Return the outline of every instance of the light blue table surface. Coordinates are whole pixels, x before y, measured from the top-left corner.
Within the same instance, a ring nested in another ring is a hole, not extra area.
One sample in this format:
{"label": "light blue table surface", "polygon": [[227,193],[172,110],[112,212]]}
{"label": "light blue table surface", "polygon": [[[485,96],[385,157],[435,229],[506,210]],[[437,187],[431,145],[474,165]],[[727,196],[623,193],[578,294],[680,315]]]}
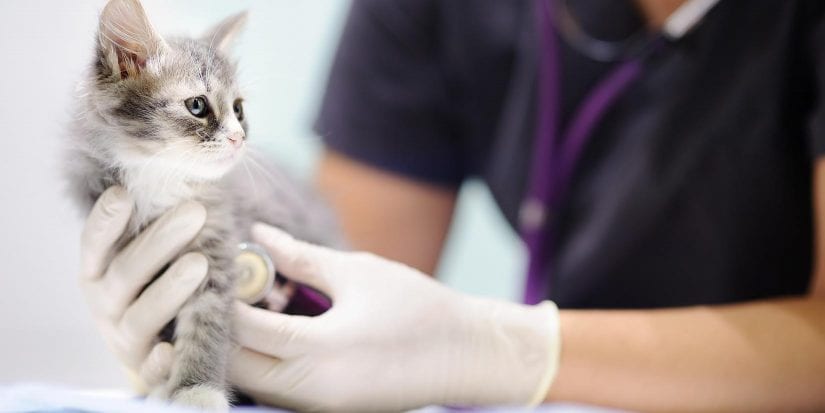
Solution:
{"label": "light blue table surface", "polygon": [[[121,391],[111,390],[87,390],[37,383],[22,383],[9,385],[0,385],[0,412],[40,412],[103,413],[141,413],[146,412],[169,413],[192,413],[192,410],[136,399]],[[615,411],[592,407],[565,404],[543,406],[531,411],[551,413],[609,413]],[[524,409],[506,408],[456,410],[440,407],[430,407],[416,410],[417,413],[436,413],[456,411],[491,412],[503,413],[529,411]],[[235,412],[265,413],[286,412],[283,410],[258,407],[240,407],[231,409]]]}

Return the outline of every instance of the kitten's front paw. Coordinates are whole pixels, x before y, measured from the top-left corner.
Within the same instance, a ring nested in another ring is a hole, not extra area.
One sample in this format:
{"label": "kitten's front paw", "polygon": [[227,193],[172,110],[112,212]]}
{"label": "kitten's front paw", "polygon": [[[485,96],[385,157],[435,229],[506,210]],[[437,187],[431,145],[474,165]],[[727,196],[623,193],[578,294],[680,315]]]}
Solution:
{"label": "kitten's front paw", "polygon": [[207,386],[198,385],[179,389],[173,393],[171,399],[172,403],[204,410],[216,412],[229,412],[229,403],[225,392],[215,388]]}

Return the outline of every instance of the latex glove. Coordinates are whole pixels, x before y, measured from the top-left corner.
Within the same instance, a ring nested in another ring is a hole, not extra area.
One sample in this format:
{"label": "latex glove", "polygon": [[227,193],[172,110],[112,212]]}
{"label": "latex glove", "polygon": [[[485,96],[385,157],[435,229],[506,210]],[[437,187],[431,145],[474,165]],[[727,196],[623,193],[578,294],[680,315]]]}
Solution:
{"label": "latex glove", "polygon": [[253,229],[253,238],[268,250],[283,275],[318,289],[331,297],[334,306],[319,317],[288,316],[237,303],[235,315],[236,339],[242,347],[236,351],[230,363],[230,378],[234,385],[261,402],[300,410],[371,411],[401,410],[432,404],[472,405],[537,404],[544,399],[557,369],[559,353],[558,310],[550,301],[536,307],[468,296],[451,290],[412,268],[365,253],[344,253],[301,242],[274,228],[258,224]]}
{"label": "latex glove", "polygon": [[175,257],[196,235],[205,222],[206,212],[203,206],[194,202],[184,203],[163,215],[120,251],[114,250],[128,223],[133,209],[133,201],[122,187],[112,187],[105,191],[97,201],[86,222],[81,241],[81,261],[80,284],[99,330],[108,346],[128,373],[137,393],[145,394],[148,389],[165,380],[172,362],[173,350],[171,343],[159,342],[157,337],[164,326],[175,317],[182,305],[203,281],[207,271],[207,260],[203,255],[196,253],[185,254],[179,258],[155,281],[141,292],[156,274]]}

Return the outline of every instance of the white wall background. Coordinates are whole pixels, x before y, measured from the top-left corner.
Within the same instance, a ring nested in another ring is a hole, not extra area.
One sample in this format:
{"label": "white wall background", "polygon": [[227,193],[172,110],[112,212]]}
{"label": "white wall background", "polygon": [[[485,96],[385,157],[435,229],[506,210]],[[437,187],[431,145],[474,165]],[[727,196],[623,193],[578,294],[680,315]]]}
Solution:
{"label": "white wall background", "polygon": [[[61,136],[68,117],[73,88],[90,58],[98,12],[104,0],[5,0],[0,3],[0,149],[0,349],[0,383],[27,381],[59,382],[77,386],[112,387],[125,385],[125,381],[98,337],[75,282],[82,217],[63,195],[60,168]],[[241,80],[249,86],[247,111],[251,124],[251,138],[289,168],[310,177],[319,144],[309,129],[324,85],[325,74],[348,3],[343,0],[261,0],[257,1],[143,0],[150,18],[163,33],[196,33],[229,13],[248,8],[252,17],[236,52],[241,59]],[[469,184],[463,191],[457,219],[438,276],[454,287],[474,293],[511,299],[518,297],[523,259],[521,247],[496,211],[483,185]]]}

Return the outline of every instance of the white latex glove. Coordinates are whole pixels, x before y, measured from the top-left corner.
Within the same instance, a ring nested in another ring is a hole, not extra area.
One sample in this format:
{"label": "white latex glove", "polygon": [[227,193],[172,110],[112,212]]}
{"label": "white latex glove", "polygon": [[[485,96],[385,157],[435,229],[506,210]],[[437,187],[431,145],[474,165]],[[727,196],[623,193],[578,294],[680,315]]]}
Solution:
{"label": "white latex glove", "polygon": [[319,317],[288,316],[237,303],[235,315],[236,338],[240,346],[230,363],[231,382],[261,402],[306,411],[395,411],[433,404],[467,405],[537,404],[544,399],[557,369],[560,345],[558,311],[554,303],[546,302],[538,306],[528,306],[468,296],[451,290],[412,268],[365,253],[344,253],[301,242],[274,228],[258,224],[253,229],[253,238],[268,250],[282,274],[318,289],[331,297],[334,307]]}
{"label": "white latex glove", "polygon": [[194,238],[205,222],[206,212],[202,205],[192,202],[184,203],[162,216],[120,251],[114,251],[117,241],[123,234],[132,212],[133,201],[122,187],[112,187],[105,191],[97,201],[86,222],[82,237],[80,283],[98,328],[107,344],[129,375],[136,391],[145,394],[149,388],[165,380],[172,362],[173,346],[167,342],[158,343],[157,336],[164,326],[175,317],[184,302],[204,280],[207,270],[207,260],[203,255],[195,253],[186,254],[177,259],[162,275],[141,293],[146,284]]}

